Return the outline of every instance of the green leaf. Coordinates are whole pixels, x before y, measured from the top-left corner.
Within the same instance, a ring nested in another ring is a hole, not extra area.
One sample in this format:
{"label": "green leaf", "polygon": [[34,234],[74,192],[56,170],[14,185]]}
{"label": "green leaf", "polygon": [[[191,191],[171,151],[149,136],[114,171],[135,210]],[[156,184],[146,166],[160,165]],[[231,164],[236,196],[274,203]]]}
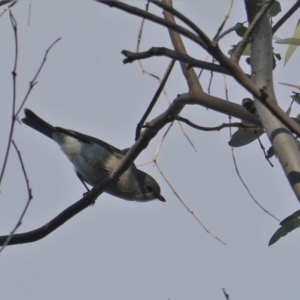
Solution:
{"label": "green leaf", "polygon": [[[250,56],[251,52],[251,44],[247,44],[247,45],[244,50],[242,54],[244,56]],[[228,53],[230,55],[234,52],[237,46],[238,45],[232,45],[232,49],[229,50]]]}
{"label": "green leaf", "polygon": [[282,39],[274,42],[278,44],[283,44],[294,45],[299,46],[300,44],[300,39],[298,38],[292,38],[294,37],[290,38]]}
{"label": "green leaf", "polygon": [[279,13],[281,12],[281,6],[279,2],[280,1],[275,1],[272,5],[269,10],[269,13],[270,17],[274,17]]}
{"label": "green leaf", "polygon": [[[296,45],[292,44],[293,45],[289,45],[289,46],[286,53],[285,58],[284,64],[285,66],[293,54],[297,47]],[[298,20],[298,23],[294,33],[293,38],[300,39],[300,23]]]}
{"label": "green leaf", "polygon": [[236,32],[238,36],[243,37],[248,28],[243,25],[242,26],[235,30],[235,32]]}
{"label": "green leaf", "polygon": [[232,147],[240,147],[248,144],[252,142],[262,135],[264,133],[264,129],[262,128],[240,128],[234,133],[231,139],[228,144]]}
{"label": "green leaf", "polygon": [[287,234],[300,227],[300,220],[299,218],[300,214],[300,210],[298,210],[290,216],[285,219],[280,223],[281,227],[274,233],[269,242],[269,246],[270,246],[275,243],[281,238],[287,235]]}

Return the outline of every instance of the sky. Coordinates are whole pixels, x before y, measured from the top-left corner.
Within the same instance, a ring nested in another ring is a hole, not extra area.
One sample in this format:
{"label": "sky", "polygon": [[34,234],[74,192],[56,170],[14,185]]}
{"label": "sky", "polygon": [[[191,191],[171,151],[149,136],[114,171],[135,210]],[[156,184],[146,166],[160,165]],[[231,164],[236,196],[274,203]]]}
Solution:
{"label": "sky", "polygon": [[[258,207],[249,196],[238,177],[233,163],[231,149],[228,145],[230,131],[210,132],[198,131],[183,124],[184,131],[198,151],[193,149],[178,124],[174,123],[163,144],[158,157],[159,166],[179,195],[195,214],[226,246],[208,234],[182,205],[153,164],[139,166],[158,181],[167,202],[153,201],[146,203],[129,202],[103,193],[97,200],[95,205],[86,209],[42,240],[32,243],[6,247],[0,256],[0,286],[2,299],[93,299],[124,300],[181,299],[225,299],[222,288],[230,295],[230,299],[293,299],[300,293],[298,229],[268,248],[269,239],[279,227],[278,222]],[[71,0],[20,1],[12,9],[18,28],[17,105],[21,103],[32,79],[41,64],[46,50],[58,37],[62,38],[52,49],[25,106],[53,125],[64,127],[97,137],[121,149],[130,147],[134,142],[135,128],[158,87],[158,81],[143,72],[137,62],[124,65],[121,50],[135,51],[141,19],[93,1]],[[85,190],[75,174],[72,166],[54,142],[17,121],[13,138],[21,152],[34,197],[19,229],[19,233],[35,229],[45,224],[66,208],[81,198]],[[257,141],[234,150],[240,174],[259,203],[281,220],[300,208],[299,204],[290,187],[276,158],[272,158],[273,168],[268,165]],[[14,227],[27,202],[27,190],[16,151],[11,150],[0,193],[0,235],[8,235]],[[15,49],[13,31],[7,11],[0,19],[1,54],[0,59],[1,101],[0,160],[2,165],[9,133],[12,104],[12,75]],[[174,1],[174,6],[197,24],[208,36],[213,37],[220,25],[228,8],[229,1],[182,1]],[[291,88],[276,83],[283,82],[297,84],[299,55],[298,50],[284,68],[283,61],[278,62],[274,74],[275,91],[280,105],[285,111],[290,103]],[[199,106],[185,107],[181,115],[202,126],[216,126],[228,121],[228,117]],[[140,51],[148,50],[152,46],[172,48],[167,30],[158,25],[145,22]],[[177,62],[166,86],[166,92],[171,102],[178,94],[187,92],[187,86]],[[143,61],[144,67],[150,72],[162,78],[170,59],[159,57]],[[135,161],[138,166],[151,161],[166,129],[165,127]],[[226,77],[230,101],[240,104],[242,99],[251,96],[236,84],[233,79]],[[243,1],[235,1],[226,29],[246,20]],[[211,89],[211,95],[225,98],[224,77],[214,73]],[[292,37],[297,21],[297,14],[275,34],[281,38]],[[220,41],[220,46],[225,53],[240,40],[234,32]],[[205,59],[206,53],[196,45],[184,38],[189,54],[199,59]],[[148,120],[153,119],[167,109],[168,101],[162,94]],[[200,82],[207,91],[210,73],[206,71]],[[274,44],[274,51],[284,56],[287,46]],[[138,0],[126,2],[144,9],[145,1]],[[282,1],[282,8],[285,12],[295,2]],[[265,134],[261,140],[267,150],[271,146]],[[150,11],[160,16],[162,11],[151,5]],[[246,73],[250,70],[243,57],[241,64]],[[300,110],[294,105],[291,115],[296,116]]]}

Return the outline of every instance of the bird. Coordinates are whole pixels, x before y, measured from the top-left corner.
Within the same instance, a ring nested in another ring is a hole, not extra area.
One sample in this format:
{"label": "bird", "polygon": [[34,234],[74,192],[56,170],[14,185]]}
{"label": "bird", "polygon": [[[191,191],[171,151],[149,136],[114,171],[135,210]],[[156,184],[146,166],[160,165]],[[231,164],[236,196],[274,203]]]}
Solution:
{"label": "bird", "polygon": [[[105,142],[94,137],[90,136],[71,130],[59,127],[54,127],[39,117],[29,109],[24,109],[25,116],[22,120],[23,123],[55,141],[60,147],[62,151],[68,158],[75,168],[75,171],[78,177],[88,190],[86,183],[94,187],[104,178],[109,175],[120,162],[125,155],[128,149],[121,150]],[[159,184],[148,174],[138,169],[133,163],[120,177],[117,181],[115,181],[105,189],[105,192],[119,198],[130,201],[145,202],[157,199],[163,202],[167,202],[161,194],[161,190]]]}

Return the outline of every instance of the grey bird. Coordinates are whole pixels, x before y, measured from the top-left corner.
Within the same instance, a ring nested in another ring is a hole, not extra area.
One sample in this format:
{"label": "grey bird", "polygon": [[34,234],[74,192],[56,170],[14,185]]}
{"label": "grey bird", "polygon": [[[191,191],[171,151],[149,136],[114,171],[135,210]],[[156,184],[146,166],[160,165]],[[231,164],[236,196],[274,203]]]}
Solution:
{"label": "grey bird", "polygon": [[[119,150],[113,146],[98,139],[75,131],[53,126],[43,120],[30,110],[25,108],[24,112],[26,117],[22,119],[23,123],[52,139],[58,144],[63,152],[68,158],[74,166],[77,175],[88,190],[85,182],[94,187],[106,176],[108,176],[122,159],[126,153],[127,149],[123,150]],[[136,168],[134,163],[122,175],[117,182],[113,182],[104,192],[126,200],[144,202],[156,199],[165,202],[164,198],[161,194],[160,187],[156,181],[148,174]]]}

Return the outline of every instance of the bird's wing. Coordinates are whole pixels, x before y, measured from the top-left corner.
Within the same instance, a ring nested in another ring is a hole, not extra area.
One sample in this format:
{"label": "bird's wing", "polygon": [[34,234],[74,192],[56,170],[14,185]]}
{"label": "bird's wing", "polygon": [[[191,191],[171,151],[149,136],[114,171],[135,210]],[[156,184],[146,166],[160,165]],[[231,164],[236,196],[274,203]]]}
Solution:
{"label": "bird's wing", "polygon": [[94,137],[83,134],[79,132],[74,131],[59,127],[55,127],[55,131],[62,133],[63,133],[72,137],[79,140],[84,143],[95,143],[99,145],[104,148],[104,149],[110,153],[115,155],[120,158],[124,157],[124,153],[119,149],[105,142]]}

